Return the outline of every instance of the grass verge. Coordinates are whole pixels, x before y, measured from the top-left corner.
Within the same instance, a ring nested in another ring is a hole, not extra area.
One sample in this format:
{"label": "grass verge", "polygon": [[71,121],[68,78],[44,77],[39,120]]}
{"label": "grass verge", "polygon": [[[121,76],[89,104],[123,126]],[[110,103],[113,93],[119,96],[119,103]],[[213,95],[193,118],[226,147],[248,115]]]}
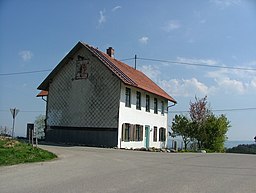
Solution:
{"label": "grass verge", "polygon": [[26,143],[9,138],[3,137],[0,136],[0,166],[13,165],[21,163],[38,162],[49,160],[56,158],[57,156],[54,154],[45,150],[38,148]]}

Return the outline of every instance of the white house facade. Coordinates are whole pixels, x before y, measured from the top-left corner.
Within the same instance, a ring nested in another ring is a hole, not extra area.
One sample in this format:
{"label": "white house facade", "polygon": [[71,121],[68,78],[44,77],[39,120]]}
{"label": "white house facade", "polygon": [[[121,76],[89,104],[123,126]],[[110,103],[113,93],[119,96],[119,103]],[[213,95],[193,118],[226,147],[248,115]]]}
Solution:
{"label": "white house facade", "polygon": [[150,148],[148,147],[162,148],[166,147],[167,139],[167,109],[168,103],[167,99],[158,96],[137,88],[127,86],[124,84],[122,84],[121,89],[120,99],[119,114],[119,124],[118,126],[119,130],[118,135],[120,148],[143,148],[141,147]]}
{"label": "white house facade", "polygon": [[165,92],[144,74],[137,70],[113,58],[113,49],[109,47],[106,54],[84,43],[79,42],[63,59],[40,85],[38,88],[42,92],[37,96],[47,96],[46,113],[46,140],[56,142],[96,146],[126,148],[148,148],[153,147],[158,148],[162,148],[166,147],[167,137],[167,111],[168,101],[175,103],[177,102]]}

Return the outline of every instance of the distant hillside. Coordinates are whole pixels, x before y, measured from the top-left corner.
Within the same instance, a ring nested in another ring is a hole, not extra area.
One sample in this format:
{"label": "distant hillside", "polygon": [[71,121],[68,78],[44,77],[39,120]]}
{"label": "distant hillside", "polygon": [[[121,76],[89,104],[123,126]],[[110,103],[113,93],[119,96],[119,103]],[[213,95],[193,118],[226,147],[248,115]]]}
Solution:
{"label": "distant hillside", "polygon": [[251,154],[256,154],[256,144],[242,144],[244,145],[239,145],[235,147],[227,149],[226,152],[229,153],[236,153]]}

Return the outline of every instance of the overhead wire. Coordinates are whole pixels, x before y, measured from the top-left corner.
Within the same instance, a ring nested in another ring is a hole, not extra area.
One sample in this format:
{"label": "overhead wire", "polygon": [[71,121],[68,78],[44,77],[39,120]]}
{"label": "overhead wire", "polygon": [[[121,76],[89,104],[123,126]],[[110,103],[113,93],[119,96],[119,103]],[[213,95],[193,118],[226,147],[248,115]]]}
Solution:
{"label": "overhead wire", "polygon": [[159,59],[145,58],[137,57],[137,59],[148,61],[158,62],[169,63],[176,64],[180,64],[194,66],[204,67],[217,68],[223,68],[227,69],[242,70],[249,71],[253,70],[251,71],[256,71],[256,68],[249,68],[237,67],[225,66],[215,65],[211,65],[200,63],[185,62],[177,61],[165,60]]}
{"label": "overhead wire", "polygon": [[[217,112],[226,112],[241,111],[245,111],[256,110],[256,107],[248,107],[246,108],[238,108],[224,109],[213,109],[210,111]],[[185,110],[179,110],[181,111],[177,110],[179,111],[169,111],[173,113],[179,113],[177,114],[183,113],[187,113],[191,111]]]}
{"label": "overhead wire", "polygon": [[[136,60],[140,60],[156,62],[160,62],[173,64],[177,64],[193,66],[205,67],[214,68],[221,68],[228,69],[239,70],[252,71],[256,71],[256,68],[252,68],[236,67],[226,66],[214,65],[210,65],[202,63],[194,63],[190,62],[174,61],[170,60],[156,59],[150,58],[136,57]],[[0,72],[0,76],[5,76],[18,75],[31,74],[35,73],[48,72],[53,70],[51,69],[44,69],[42,70],[27,71],[19,72],[1,73]],[[122,59],[119,61],[122,61],[135,60],[134,56],[133,58],[128,58]]]}
{"label": "overhead wire", "polygon": [[[233,67],[227,66],[211,65],[200,63],[185,62],[177,61],[166,60],[160,59],[146,58],[140,57],[136,57],[137,60],[142,60],[155,62],[159,62],[175,64],[179,64],[186,65],[203,67],[218,68],[232,69],[237,70],[256,71],[256,69],[254,68]],[[29,74],[45,72],[52,71],[52,69],[46,69],[42,70],[26,71],[20,72],[4,73],[0,73],[0,76],[4,76],[19,75]],[[211,111],[218,112],[222,112],[241,111],[252,110],[256,110],[256,107],[252,107],[248,108],[244,108],[226,109],[219,109],[213,110]],[[126,59],[122,59],[119,61],[124,61],[133,60],[136,58],[124,58]],[[19,111],[22,112],[28,113],[31,112],[31,113],[38,112],[45,112],[43,111]],[[190,111],[172,111],[170,112],[177,113],[185,113]],[[0,112],[7,111],[9,110],[0,110]]]}
{"label": "overhead wire", "polygon": [[27,71],[19,72],[5,73],[0,73],[0,76],[6,76],[17,75],[30,74],[39,73],[43,72],[52,71],[52,69],[46,69],[44,70]]}

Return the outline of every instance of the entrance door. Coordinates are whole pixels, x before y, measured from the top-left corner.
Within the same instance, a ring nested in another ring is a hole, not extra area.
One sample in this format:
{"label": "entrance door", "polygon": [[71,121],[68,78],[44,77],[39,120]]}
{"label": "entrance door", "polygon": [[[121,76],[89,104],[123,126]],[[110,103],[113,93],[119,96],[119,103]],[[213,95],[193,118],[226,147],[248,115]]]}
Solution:
{"label": "entrance door", "polygon": [[145,128],[145,147],[148,148],[149,148],[150,136],[150,126],[146,125]]}

